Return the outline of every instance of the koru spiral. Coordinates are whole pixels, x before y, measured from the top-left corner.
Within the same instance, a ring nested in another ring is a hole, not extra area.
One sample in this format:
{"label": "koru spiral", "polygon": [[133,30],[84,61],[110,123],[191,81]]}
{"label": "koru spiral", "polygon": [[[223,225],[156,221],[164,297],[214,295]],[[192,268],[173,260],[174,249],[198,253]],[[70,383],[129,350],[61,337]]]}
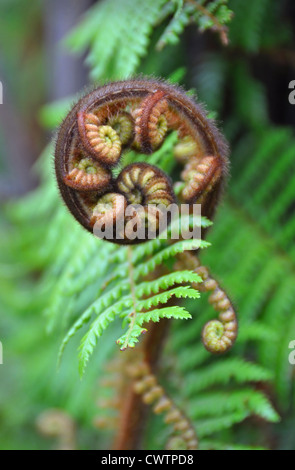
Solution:
{"label": "koru spiral", "polygon": [[[112,237],[110,241],[120,244],[131,244],[145,242],[148,238],[148,227],[152,225],[156,237],[163,210],[173,203],[192,205],[197,203],[202,205],[202,215],[212,217],[221,193],[228,169],[228,146],[212,120],[207,117],[202,107],[191,98],[180,88],[162,81],[150,79],[132,79],[111,83],[97,88],[79,100],[66,117],[58,132],[55,154],[55,168],[58,185],[63,199],[71,213],[82,226],[92,233],[97,222],[111,229]],[[231,331],[219,347],[216,337],[224,338],[225,330],[223,320],[207,325],[203,333],[204,345],[213,352],[223,352],[233,344],[237,328],[234,312],[227,322],[226,331]],[[173,150],[176,165],[171,177],[149,162],[149,156],[161,147],[167,135],[176,131],[178,138]],[[143,208],[136,222],[143,227],[144,236],[140,238],[132,236],[133,226],[130,222],[138,204]],[[132,163],[124,167],[124,153],[130,149],[147,156],[145,162]],[[119,235],[115,227],[119,217],[123,222]],[[176,197],[174,189],[180,188]]]}

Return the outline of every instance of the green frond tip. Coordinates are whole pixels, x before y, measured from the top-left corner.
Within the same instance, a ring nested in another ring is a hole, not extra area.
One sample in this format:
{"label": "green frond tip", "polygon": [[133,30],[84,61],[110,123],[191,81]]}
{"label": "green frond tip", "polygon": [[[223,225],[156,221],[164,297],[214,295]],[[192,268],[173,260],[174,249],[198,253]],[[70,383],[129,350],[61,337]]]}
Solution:
{"label": "green frond tip", "polygon": [[[93,316],[99,316],[92,324],[81,342],[79,358],[79,369],[82,376],[90,356],[93,352],[97,341],[108,326],[117,317],[123,318],[123,323],[130,322],[129,329],[122,343],[126,347],[134,347],[143,329],[136,327],[141,326],[141,322],[147,322],[153,320],[158,321],[157,313],[142,314],[142,310],[148,310],[161,304],[166,304],[171,297],[197,299],[200,295],[198,291],[188,285],[196,284],[202,281],[198,275],[191,271],[176,271],[154,280],[136,283],[141,278],[154,270],[158,265],[184,251],[209,246],[208,242],[193,239],[180,241],[167,247],[167,241],[153,240],[147,247],[143,247],[143,252],[151,256],[147,262],[135,248],[133,252],[132,261],[134,268],[135,294],[137,299],[135,307],[130,291],[128,276],[128,264],[124,251],[115,257],[111,251],[108,256],[111,264],[116,261],[118,272],[120,271],[120,276],[115,275],[116,269],[112,271],[112,276],[107,286],[106,292],[102,294],[103,288],[98,292],[98,296],[75,322],[64,338],[59,351],[58,363],[59,365],[64,351],[68,343],[81,328],[88,324]],[[184,316],[183,311],[172,309],[160,309],[160,317],[191,318],[187,312]],[[132,310],[138,317],[138,321],[130,321]],[[211,222],[203,219],[202,223],[206,224]],[[103,286],[107,285],[102,278]],[[167,290],[175,285],[173,289]],[[141,297],[148,297],[146,300]]]}
{"label": "green frond tip", "polygon": [[129,304],[133,302],[127,297],[117,302],[112,306],[108,308],[102,313],[99,316],[92,324],[90,328],[82,340],[79,349],[80,350],[79,357],[79,372],[81,376],[84,374],[85,368],[93,352],[98,340],[101,336],[104,330],[114,321],[116,316]]}
{"label": "green frond tip", "polygon": [[130,325],[126,333],[117,340],[117,344],[122,345],[121,350],[123,351],[129,348],[134,348],[135,344],[139,341],[139,336],[147,331],[142,325],[151,321],[155,322],[159,322],[161,318],[173,319],[192,319],[191,315],[187,312],[185,308],[177,306],[172,306],[159,309],[155,309],[149,312],[143,313],[138,313],[135,317],[133,312],[131,317]]}
{"label": "green frond tip", "polygon": [[235,424],[239,423],[246,419],[250,413],[245,410],[241,410],[231,413],[227,413],[220,417],[212,417],[208,419],[200,420],[198,423],[198,436],[201,438],[206,437],[218,432],[231,428]]}
{"label": "green frond tip", "polygon": [[[117,306],[119,303],[119,308],[128,305],[128,295],[122,298],[122,294],[128,286],[128,281],[124,280],[115,285],[115,286],[103,295],[93,302],[77,320],[67,333],[63,340],[59,351],[58,360],[58,366],[60,364],[65,348],[72,337],[85,325],[90,321],[93,314],[99,315],[103,310],[108,308],[112,303],[115,315]],[[117,301],[120,299],[118,303]]]}
{"label": "green frond tip", "polygon": [[128,348],[134,348],[137,342],[138,344],[139,340],[139,337],[147,331],[145,328],[142,328],[138,325],[134,325],[134,327],[129,332],[129,330],[115,342],[119,345],[123,347],[120,348],[122,352]]}

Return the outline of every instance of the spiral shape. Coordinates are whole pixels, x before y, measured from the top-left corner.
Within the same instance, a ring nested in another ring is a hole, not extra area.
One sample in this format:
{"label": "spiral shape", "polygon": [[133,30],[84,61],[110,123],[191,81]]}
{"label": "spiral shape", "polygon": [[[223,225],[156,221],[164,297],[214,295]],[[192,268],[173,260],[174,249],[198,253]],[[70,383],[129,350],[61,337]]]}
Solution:
{"label": "spiral shape", "polygon": [[90,157],[84,157],[83,155],[79,157],[74,159],[70,162],[68,166],[68,173],[64,177],[64,182],[70,187],[77,190],[86,191],[96,191],[103,190],[110,184],[112,177],[112,173]]}
{"label": "spiral shape", "polygon": [[205,324],[202,331],[202,340],[205,347],[208,351],[214,354],[221,354],[227,352],[234,344],[237,337],[238,329],[238,325],[235,310],[229,298],[223,289],[221,289],[216,280],[212,278],[207,268],[201,264],[198,258],[191,253],[186,252],[180,255],[176,267],[178,269],[190,269],[197,273],[202,278],[202,283],[194,285],[195,288],[205,292],[212,292],[209,298],[209,302],[218,313],[219,311],[219,316],[217,320],[212,320]]}
{"label": "spiral shape", "polygon": [[148,96],[143,101],[141,105],[136,112],[135,131],[143,153],[151,153],[160,146],[163,142],[168,129],[167,119],[165,114],[168,110],[168,103],[165,97],[165,93],[162,91],[157,91],[152,96]]}
{"label": "spiral shape", "polygon": [[[153,231],[155,237],[163,217],[167,214],[165,210],[175,201],[175,198],[171,182],[167,175],[155,166],[144,163],[131,164],[124,168],[118,177],[116,184],[119,192],[125,197],[129,204],[134,206],[134,212],[129,212],[129,216],[133,216],[130,221],[126,217],[125,235],[126,239],[133,238],[134,227],[138,231],[142,230],[146,239]],[[134,222],[134,215],[136,218]]]}
{"label": "spiral shape", "polygon": [[45,437],[52,438],[57,438],[58,444],[57,442],[56,450],[76,450],[76,433],[77,435],[76,425],[71,416],[60,409],[47,409],[38,416],[36,422],[37,431]]}
{"label": "spiral shape", "polygon": [[174,156],[177,161],[181,164],[186,164],[194,157],[198,158],[198,156],[202,156],[203,150],[201,143],[193,139],[190,135],[187,135],[177,143],[174,148]]}
{"label": "spiral shape", "polygon": [[135,125],[133,117],[129,113],[125,112],[121,112],[114,116],[109,119],[109,125],[115,130],[119,137],[122,147],[126,147],[132,144],[134,137],[134,127]]}
{"label": "spiral shape", "polygon": [[117,179],[117,186],[120,192],[125,195],[129,203],[146,205],[151,204],[161,204],[167,207],[175,201],[175,198],[171,182],[167,175],[161,170],[155,166],[144,163],[134,163],[124,168]]}
{"label": "spiral shape", "polygon": [[[130,213],[124,217],[124,238],[113,238],[109,241],[116,243],[138,243],[146,241],[148,237],[133,237],[134,227],[150,225],[156,236],[159,223],[164,208],[175,202],[192,204],[196,202],[203,204],[203,214],[209,217],[213,214],[222,186],[227,167],[227,147],[212,121],[208,120],[202,108],[178,88],[161,81],[143,79],[117,82],[97,88],[87,95],[81,98],[68,114],[58,133],[55,154],[55,169],[60,192],[71,213],[88,231],[93,232],[94,227],[103,217],[108,225],[115,223],[114,212],[111,208],[107,218],[105,210],[106,202],[117,207],[120,193],[125,198],[122,206]],[[179,137],[174,149],[174,158],[179,165],[176,169],[173,181],[161,170],[149,164],[149,156],[163,144],[167,135],[175,131]],[[134,149],[146,155],[147,162],[131,164],[124,168],[122,154],[130,149]],[[178,184],[180,179],[184,184],[177,200],[174,194],[173,183]],[[119,164],[122,169],[119,175],[113,171]],[[140,212],[135,210],[134,206],[140,204],[144,209]],[[131,221],[133,214],[136,218],[136,223]],[[181,171],[181,164],[186,166]],[[118,175],[116,180],[114,174]]]}
{"label": "spiral shape", "polygon": [[79,113],[78,118],[80,135],[83,139],[83,143],[87,151],[102,164],[109,168],[117,164],[122,152],[122,144],[119,136],[115,129],[109,125],[101,125],[100,120],[94,113]]}
{"label": "spiral shape", "polygon": [[90,222],[93,225],[98,222],[103,223],[106,228],[114,226],[116,220],[120,217],[124,217],[124,214],[127,204],[126,198],[122,195],[117,193],[107,193],[100,197],[97,202],[92,211],[92,214]]}
{"label": "spiral shape", "polygon": [[218,158],[213,156],[206,156],[202,158],[192,157],[186,165],[181,175],[185,183],[182,195],[183,200],[190,203],[197,202],[200,196],[204,197],[214,189],[215,184],[219,181],[221,174],[221,167]]}

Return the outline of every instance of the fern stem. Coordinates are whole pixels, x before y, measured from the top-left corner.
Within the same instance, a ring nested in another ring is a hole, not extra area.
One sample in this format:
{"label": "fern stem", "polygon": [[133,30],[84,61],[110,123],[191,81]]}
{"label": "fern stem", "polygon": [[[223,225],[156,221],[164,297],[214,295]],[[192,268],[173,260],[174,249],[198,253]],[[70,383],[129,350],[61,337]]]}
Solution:
{"label": "fern stem", "polygon": [[[119,420],[119,426],[117,435],[114,442],[113,450],[136,450],[140,449],[144,429],[148,414],[148,409],[147,405],[143,403],[141,397],[134,389],[135,380],[131,380],[126,393],[124,403]],[[160,358],[162,347],[169,327],[170,321],[163,318],[160,322],[152,325],[147,334],[143,346],[143,360],[154,374]]]}
{"label": "fern stem", "polygon": [[126,349],[129,343],[131,333],[136,321],[136,304],[137,304],[135,288],[134,277],[134,270],[132,260],[132,247],[128,246],[127,248],[128,266],[128,275],[130,283],[130,287],[133,305],[133,310],[131,314],[130,315],[130,319],[131,317],[129,332],[126,337],[126,339],[122,348],[122,350]]}

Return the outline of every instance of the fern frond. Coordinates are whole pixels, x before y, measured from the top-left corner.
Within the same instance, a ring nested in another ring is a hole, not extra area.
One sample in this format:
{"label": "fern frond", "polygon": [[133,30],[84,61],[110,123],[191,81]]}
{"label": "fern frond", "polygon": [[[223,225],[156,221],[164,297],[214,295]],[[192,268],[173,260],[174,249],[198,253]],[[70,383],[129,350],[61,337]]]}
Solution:
{"label": "fern frond", "polygon": [[[151,321],[155,322],[159,322],[161,318],[188,319],[192,318],[185,308],[176,306],[170,307],[165,307],[158,309],[153,309],[152,311],[145,313],[140,313],[132,312],[133,316],[134,314],[135,321],[130,320],[130,325],[126,333],[117,340],[117,344],[122,345],[121,350],[124,350],[128,348],[133,348],[138,341],[139,336],[148,330],[145,329],[140,326]],[[163,303],[166,303],[167,295],[163,299]]]}
{"label": "fern frond", "polygon": [[214,384],[226,384],[233,380],[238,383],[261,381],[266,381],[271,379],[274,375],[268,370],[255,364],[236,358],[227,358],[209,366],[204,370],[200,370],[194,374],[187,377],[187,394],[191,396],[196,393],[205,389]]}
{"label": "fern frond", "polygon": [[147,282],[143,282],[137,285],[136,290],[136,296],[141,297],[151,295],[152,293],[157,294],[160,290],[164,290],[176,284],[189,283],[194,283],[203,282],[199,275],[193,272],[189,271],[178,271],[160,277],[152,281]]}
{"label": "fern frond", "polygon": [[198,421],[198,435],[202,438],[207,437],[213,434],[232,427],[234,424],[239,423],[246,419],[249,415],[248,411],[244,410],[242,411],[237,411],[233,413],[224,414],[222,417],[214,417]]}
{"label": "fern frond", "polygon": [[210,29],[217,31],[220,35],[223,43],[227,45],[226,29],[223,27],[230,22],[232,17],[232,12],[227,5],[227,0],[214,0],[207,2],[203,0],[177,0],[169,2],[168,9],[166,4],[163,8],[163,12],[168,16],[173,10],[174,12],[172,19],[157,43],[157,49],[160,50],[164,48],[167,44],[175,45],[179,40],[186,26],[191,23],[195,23],[201,32]]}
{"label": "fern frond", "polygon": [[134,348],[135,346],[139,341],[139,337],[147,331],[147,329],[143,328],[141,328],[138,324],[134,324],[131,328],[128,329],[126,333],[121,336],[116,342],[117,344],[121,346],[121,351],[123,351],[128,348]]}
{"label": "fern frond", "polygon": [[159,50],[163,49],[167,44],[173,45],[178,43],[180,39],[180,36],[183,32],[186,26],[190,23],[191,17],[194,11],[193,5],[188,4],[184,4],[184,0],[180,1],[174,1],[169,2],[169,11],[166,7],[164,11],[168,15],[174,11],[174,15],[158,42],[156,48]]}
{"label": "fern frond", "polygon": [[272,44],[277,44],[284,43],[289,36],[290,32],[287,24],[281,25],[274,19],[279,17],[280,11],[280,4],[271,0],[251,1],[245,2],[242,0],[231,0],[230,5],[235,13],[230,30],[230,39],[233,44],[240,47],[247,52],[252,53],[257,53],[262,46],[266,46],[271,47]]}
{"label": "fern frond", "polygon": [[177,298],[187,298],[196,299],[200,297],[199,292],[193,289],[188,286],[178,287],[155,295],[144,300],[138,301],[136,304],[136,308],[139,312],[143,310],[147,310],[160,304],[165,304],[174,296]]}
{"label": "fern frond", "polygon": [[178,254],[183,252],[187,250],[191,250],[208,247],[210,244],[203,240],[194,240],[190,240],[180,241],[172,245],[165,248],[155,255],[148,261],[139,265],[134,271],[135,279],[141,276],[146,276],[155,269],[157,265],[161,264],[162,262],[174,257]]}
{"label": "fern frond", "polygon": [[84,374],[85,368],[94,349],[96,345],[98,339],[102,334],[105,329],[115,320],[116,315],[119,315],[123,308],[132,305],[132,300],[127,296],[106,309],[103,313],[101,313],[98,317],[92,324],[90,328],[83,338],[80,345],[79,360],[79,372],[81,376]]}
{"label": "fern frond", "polygon": [[[137,247],[132,252],[133,274],[133,282],[135,282],[135,293],[137,297],[136,306],[130,292],[130,282],[128,278],[129,263],[125,249],[119,249],[114,255],[112,249],[110,249],[108,258],[106,250],[104,266],[110,268],[114,261],[120,261],[119,265],[112,273],[109,280],[103,282],[103,286],[109,286],[108,290],[94,301],[75,322],[66,335],[62,343],[59,354],[59,362],[67,344],[83,326],[87,324],[94,314],[98,316],[82,340],[80,356],[80,371],[84,370],[89,358],[92,353],[98,339],[108,324],[118,316],[123,317],[123,322],[131,320],[128,331],[117,342],[125,347],[134,347],[138,337],[142,332],[141,325],[145,315],[148,322],[153,318],[158,318],[158,314],[155,310],[155,317],[145,314],[136,315],[142,311],[155,307],[161,303],[165,304],[171,297],[199,299],[199,292],[187,286],[180,286],[167,291],[167,288],[182,283],[195,283],[200,282],[199,276],[189,271],[175,272],[150,281],[146,281],[136,284],[138,280],[155,270],[157,266],[186,250],[209,246],[208,243],[200,240],[190,240],[180,241],[167,247],[167,240],[153,240],[146,243],[147,247],[143,249],[143,254]],[[171,307],[160,309],[160,319],[162,314],[167,318],[190,318],[190,314],[181,310],[181,316],[178,309]],[[59,290],[57,297],[59,304],[53,303],[56,314],[64,298]],[[144,255],[150,254],[150,259],[140,262]],[[100,264],[100,274],[102,279],[104,271],[104,267]],[[70,265],[69,272],[74,273],[78,271]],[[85,282],[78,283],[80,289],[85,287]],[[64,276],[69,282],[69,275],[67,271]],[[140,298],[152,294],[156,294],[146,299]],[[65,285],[61,283],[62,291],[66,290]],[[135,321],[130,316],[131,312],[136,317]],[[164,288],[165,292],[159,293]],[[154,250],[157,253],[152,256]]]}
{"label": "fern frond", "polygon": [[280,418],[271,405],[265,395],[250,388],[237,390],[229,390],[222,392],[207,391],[206,394],[201,394],[196,398],[191,400],[190,407],[193,419],[198,420],[204,417],[217,417],[226,413],[230,413],[240,411],[245,411],[258,416],[270,422],[278,422]]}
{"label": "fern frond", "polygon": [[228,450],[239,451],[248,451],[269,450],[264,447],[260,446],[250,446],[240,444],[226,443],[217,440],[212,440],[204,439],[203,438],[200,446],[200,450],[225,450],[230,451]]}
{"label": "fern frond", "polygon": [[[94,314],[100,315],[104,309],[108,309],[113,302],[116,302],[114,306],[115,312],[118,299],[122,297],[122,293],[126,290],[128,290],[128,281],[123,281],[115,286],[115,287],[100,297],[88,307],[82,315],[78,319],[70,329],[66,335],[62,343],[60,348],[58,362],[60,363],[64,350],[66,346],[70,340],[83,326],[89,322]],[[122,298],[118,305],[125,306],[129,297],[125,295],[122,303]]]}
{"label": "fern frond", "polygon": [[73,51],[81,53],[90,48],[86,61],[91,70],[91,77],[95,80],[100,80],[104,78],[113,79],[122,79],[128,77],[136,71],[141,58],[146,54],[152,29],[157,19],[165,0],[152,0],[148,2],[144,0],[138,0],[135,5],[133,0],[105,0],[96,4],[88,11],[83,20],[71,33],[68,37],[66,43]]}
{"label": "fern frond", "polygon": [[188,319],[192,318],[190,314],[182,307],[176,306],[164,308],[159,309],[155,309],[150,312],[144,313],[139,316],[137,321],[139,325],[146,323],[150,321],[157,322],[162,318],[167,318],[184,319]]}

